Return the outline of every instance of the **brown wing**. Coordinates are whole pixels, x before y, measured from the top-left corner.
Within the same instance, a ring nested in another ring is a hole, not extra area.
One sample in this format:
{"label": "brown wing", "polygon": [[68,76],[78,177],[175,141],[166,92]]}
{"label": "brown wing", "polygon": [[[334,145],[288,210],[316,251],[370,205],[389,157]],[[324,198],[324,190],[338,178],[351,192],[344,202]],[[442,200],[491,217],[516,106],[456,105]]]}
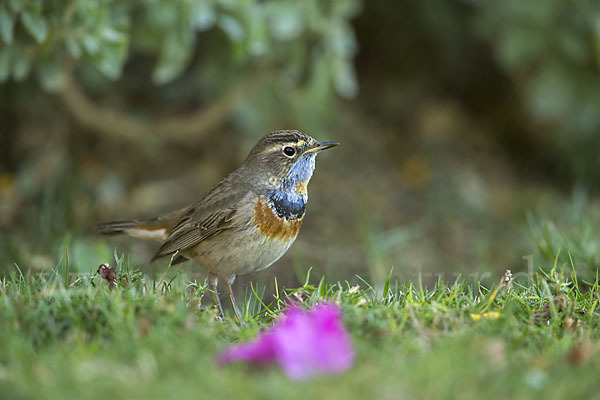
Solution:
{"label": "brown wing", "polygon": [[231,228],[233,219],[236,213],[236,208],[226,208],[207,215],[202,219],[195,218],[194,210],[183,217],[173,229],[167,238],[153,258],[153,260],[170,255],[178,251],[182,251],[191,248],[202,241],[212,237],[225,230]]}
{"label": "brown wing", "polygon": [[241,202],[253,191],[243,180],[236,180],[233,173],[217,185],[183,215],[179,219],[170,231],[168,236],[152,260],[162,257],[167,256],[179,251],[183,251],[196,245],[202,241],[210,238],[234,226]]}

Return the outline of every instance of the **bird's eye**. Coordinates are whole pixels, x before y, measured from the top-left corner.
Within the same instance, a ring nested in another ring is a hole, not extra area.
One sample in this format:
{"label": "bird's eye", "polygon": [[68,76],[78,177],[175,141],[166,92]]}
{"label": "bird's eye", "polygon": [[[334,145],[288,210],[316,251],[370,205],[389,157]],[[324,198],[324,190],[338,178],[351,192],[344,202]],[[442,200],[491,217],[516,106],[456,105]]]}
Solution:
{"label": "bird's eye", "polygon": [[295,149],[291,147],[287,146],[285,147],[284,147],[283,151],[286,156],[291,157],[295,154]]}

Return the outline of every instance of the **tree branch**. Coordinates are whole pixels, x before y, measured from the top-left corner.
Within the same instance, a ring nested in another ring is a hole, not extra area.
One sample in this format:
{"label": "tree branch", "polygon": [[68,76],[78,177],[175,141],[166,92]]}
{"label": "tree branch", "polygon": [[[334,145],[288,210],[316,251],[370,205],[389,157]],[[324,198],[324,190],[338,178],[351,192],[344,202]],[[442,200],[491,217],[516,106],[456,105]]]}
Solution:
{"label": "tree branch", "polygon": [[185,115],[148,120],[137,118],[95,103],[84,91],[80,86],[69,69],[63,74],[61,85],[58,94],[73,117],[81,124],[95,133],[121,140],[135,141],[150,136],[163,138],[168,141],[181,142],[189,142],[202,138],[209,132],[224,122],[235,108],[261,83],[269,76],[271,69],[267,67],[262,67],[250,73],[221,97],[206,108],[201,108]]}

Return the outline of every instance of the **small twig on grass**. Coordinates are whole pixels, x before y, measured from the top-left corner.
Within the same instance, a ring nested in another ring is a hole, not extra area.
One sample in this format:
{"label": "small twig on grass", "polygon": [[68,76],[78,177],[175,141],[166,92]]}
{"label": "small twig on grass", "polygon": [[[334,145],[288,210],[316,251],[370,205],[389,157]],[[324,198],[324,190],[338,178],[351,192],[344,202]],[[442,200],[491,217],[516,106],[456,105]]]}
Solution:
{"label": "small twig on grass", "polygon": [[110,289],[113,289],[116,285],[116,271],[114,268],[110,267],[108,263],[102,263],[98,268],[97,273],[101,275],[102,279],[103,279],[107,282]]}

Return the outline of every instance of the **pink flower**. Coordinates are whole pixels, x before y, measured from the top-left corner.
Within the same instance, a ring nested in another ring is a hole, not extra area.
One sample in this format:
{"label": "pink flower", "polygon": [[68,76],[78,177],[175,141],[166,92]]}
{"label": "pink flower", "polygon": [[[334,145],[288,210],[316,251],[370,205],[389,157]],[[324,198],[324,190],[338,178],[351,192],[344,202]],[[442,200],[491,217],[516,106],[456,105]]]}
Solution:
{"label": "pink flower", "polygon": [[293,379],[303,379],[322,373],[339,373],[348,369],[353,364],[354,352],[350,337],[343,324],[339,308],[332,304],[324,303],[317,305],[312,311],[304,311],[296,305],[290,306],[271,328],[261,334],[258,338],[251,342],[230,347],[226,349],[218,355],[217,360],[220,364],[242,361],[258,364],[277,362],[286,374]]}

